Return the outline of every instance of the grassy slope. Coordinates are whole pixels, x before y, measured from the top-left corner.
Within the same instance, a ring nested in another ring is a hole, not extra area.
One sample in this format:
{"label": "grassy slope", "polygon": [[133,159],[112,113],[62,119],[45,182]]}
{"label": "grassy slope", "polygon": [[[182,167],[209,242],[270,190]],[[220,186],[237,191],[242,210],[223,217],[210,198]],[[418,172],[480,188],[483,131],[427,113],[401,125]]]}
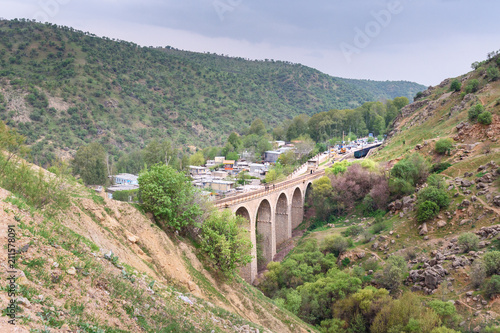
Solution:
{"label": "grassy slope", "polygon": [[[100,197],[79,184],[68,180],[71,205],[65,209],[46,211],[31,207],[23,200],[0,188],[0,232],[7,235],[7,225],[16,225],[17,234],[16,243],[17,248],[30,244],[28,250],[17,256],[17,269],[24,276],[17,281],[20,286],[18,294],[28,300],[30,304],[21,304],[18,314],[18,325],[19,329],[57,330],[66,325],[73,330],[78,329],[82,332],[213,332],[231,332],[246,325],[267,332],[311,332],[315,331],[288,312],[277,307],[258,290],[239,279],[229,283],[221,282],[195,255],[196,251],[187,240],[170,238],[133,206]],[[9,300],[6,292],[1,292],[0,302],[5,305]],[[106,260],[104,254],[111,252],[116,256],[116,260]],[[0,322],[0,332],[8,328],[2,318]],[[191,305],[179,297],[187,297],[195,304]],[[7,258],[7,249],[2,247],[2,257]],[[71,267],[76,268],[76,274],[71,272]]]}
{"label": "grassy slope", "polygon": [[[67,147],[73,149],[86,142],[97,140],[114,148],[115,154],[121,150],[141,147],[153,138],[167,138],[179,144],[213,145],[222,143],[230,131],[240,131],[260,116],[270,127],[301,113],[311,114],[335,108],[354,107],[380,96],[381,91],[391,94],[386,82],[371,82],[368,90],[349,84],[346,80],[329,76],[302,65],[271,61],[255,61],[167,49],[140,47],[132,43],[95,37],[72,29],[29,22],[0,21],[0,91],[5,97],[4,107],[0,107],[0,118],[6,120],[28,138],[36,153],[43,151],[46,156]],[[33,106],[26,102],[29,86],[38,87],[48,98],[48,107]],[[423,87],[415,84],[393,82],[398,94],[412,95]]]}

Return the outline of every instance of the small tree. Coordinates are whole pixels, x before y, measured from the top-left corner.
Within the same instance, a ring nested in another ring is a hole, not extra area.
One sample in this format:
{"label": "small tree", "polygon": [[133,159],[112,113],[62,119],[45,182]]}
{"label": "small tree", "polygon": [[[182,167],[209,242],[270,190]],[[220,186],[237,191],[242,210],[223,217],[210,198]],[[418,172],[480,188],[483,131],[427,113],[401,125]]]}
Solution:
{"label": "small tree", "polygon": [[487,71],[487,75],[489,80],[492,81],[496,81],[500,76],[500,72],[498,68],[493,66],[490,66]]}
{"label": "small tree", "polygon": [[421,203],[420,203],[418,207],[417,214],[417,221],[420,222],[424,222],[434,218],[439,214],[439,206],[435,203],[431,201],[425,201]]}
{"label": "small tree", "polygon": [[207,220],[203,223],[200,236],[201,240],[201,250],[207,254],[213,261],[215,267],[221,271],[224,275],[229,276],[233,274],[236,268],[246,266],[252,259],[251,253],[252,244],[248,235],[248,231],[242,226],[247,221],[242,217],[233,215],[228,209],[222,212],[215,212],[209,216]]}
{"label": "small tree", "polygon": [[422,189],[418,192],[417,197],[419,202],[431,201],[437,205],[441,209],[449,207],[450,199],[447,192],[442,188],[438,188],[434,186],[429,186]]}
{"label": "small tree", "polygon": [[472,93],[477,91],[479,87],[479,81],[476,79],[471,79],[467,85],[465,90],[466,94]]}
{"label": "small tree", "polygon": [[349,241],[345,238],[340,236],[333,236],[326,238],[323,242],[322,246],[323,250],[324,250],[334,254],[337,258],[341,255],[348,249],[350,245]]}
{"label": "small tree", "polygon": [[461,83],[459,80],[456,79],[452,81],[450,89],[452,91],[460,91],[461,89],[462,84]]}
{"label": "small tree", "polygon": [[500,251],[490,251],[492,252],[487,252],[483,257],[483,261],[485,265],[487,275],[500,274]]}
{"label": "small tree", "polygon": [[469,273],[473,286],[476,288],[482,285],[486,277],[486,266],[483,260],[479,259],[475,260],[471,267],[470,273]]}
{"label": "small tree", "polygon": [[386,261],[382,274],[377,276],[377,281],[384,287],[388,289],[393,291],[397,290],[403,281],[404,277],[408,270],[405,259],[400,256],[390,256]]}
{"label": "small tree", "polygon": [[458,244],[463,250],[466,253],[472,250],[476,250],[478,247],[479,241],[479,237],[473,233],[468,232],[470,233],[465,233],[461,234],[458,238]]}
{"label": "small tree", "polygon": [[484,109],[483,105],[478,103],[474,106],[471,107],[468,111],[468,119],[471,121],[475,121],[477,120],[479,115],[484,111]]}
{"label": "small tree", "polygon": [[198,152],[194,154],[189,157],[189,164],[193,166],[200,166],[206,163],[202,151],[198,151]]}
{"label": "small tree", "polygon": [[478,122],[484,125],[490,125],[492,122],[492,115],[489,111],[485,111],[478,115]]}
{"label": "small tree", "polygon": [[139,176],[140,193],[139,193],[140,199],[145,210],[152,212],[162,226],[168,229],[181,231],[185,227],[195,224],[197,217],[201,215],[202,211],[199,205],[195,200],[195,190],[188,179],[183,173],[179,173],[170,166],[157,164],[152,166],[149,170],[143,171]]}
{"label": "small tree", "polygon": [[435,145],[435,151],[439,154],[443,155],[450,151],[452,149],[453,145],[453,141],[449,138],[442,138],[438,140]]}
{"label": "small tree", "polygon": [[494,298],[492,297],[500,293],[500,277],[499,275],[495,275],[491,277],[490,281],[487,282],[484,289],[485,295],[490,298]]}
{"label": "small tree", "polygon": [[106,153],[101,144],[95,142],[86,146],[80,147],[77,152],[73,161],[73,173],[76,175],[80,175],[85,184],[98,185],[104,185],[107,179],[107,169],[105,160],[106,158]]}

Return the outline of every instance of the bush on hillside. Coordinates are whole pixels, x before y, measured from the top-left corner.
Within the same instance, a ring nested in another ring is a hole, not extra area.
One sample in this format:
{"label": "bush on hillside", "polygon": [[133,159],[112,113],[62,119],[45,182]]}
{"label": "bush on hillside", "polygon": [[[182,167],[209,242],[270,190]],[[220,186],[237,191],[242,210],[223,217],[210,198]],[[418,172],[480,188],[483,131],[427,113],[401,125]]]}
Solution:
{"label": "bush on hillside", "polygon": [[396,198],[400,198],[404,196],[412,194],[415,190],[415,186],[412,185],[409,181],[399,178],[390,178],[389,181],[389,187],[391,195],[392,195]]}
{"label": "bush on hillside", "polygon": [[489,111],[485,111],[480,114],[479,114],[478,118],[478,122],[484,125],[490,125],[492,122],[492,115]]}
{"label": "bush on hillside", "polygon": [[483,105],[478,103],[474,106],[471,107],[468,111],[468,119],[471,121],[475,121],[477,120],[479,115],[484,111],[484,109]]}
{"label": "bush on hillside", "polygon": [[418,205],[417,214],[417,221],[420,222],[424,222],[432,219],[436,217],[439,213],[439,206],[435,203],[431,201],[424,201]]}
{"label": "bush on hillside", "polygon": [[468,94],[472,93],[477,91],[479,87],[479,82],[477,79],[474,79],[470,80],[465,89],[465,93]]}
{"label": "bush on hillside", "polygon": [[435,149],[436,153],[443,155],[450,151],[453,147],[453,140],[449,138],[442,138],[438,140],[435,145]]}
{"label": "bush on hillside", "polygon": [[495,275],[491,277],[491,278],[485,285],[484,290],[485,296],[489,298],[492,298],[497,295],[500,294],[500,275]]}
{"label": "bush on hillside", "polygon": [[180,231],[186,227],[195,225],[198,219],[203,214],[200,205],[196,201],[195,194],[195,190],[188,178],[182,173],[178,172],[168,165],[162,165],[158,164],[151,167],[151,168],[140,173],[138,181],[140,186],[140,199],[145,210],[151,212],[162,226],[168,229]]}
{"label": "bush on hillside", "polygon": [[421,189],[417,195],[418,202],[431,201],[438,205],[440,209],[447,208],[450,202],[450,199],[446,190],[432,186]]}
{"label": "bush on hillside", "polygon": [[467,253],[468,252],[473,250],[477,250],[479,242],[479,238],[476,234],[469,232],[468,233],[464,233],[459,236],[458,239],[458,245],[462,248],[463,252]]}
{"label": "bush on hillside", "polygon": [[349,247],[353,245],[352,239],[348,239],[337,235],[338,236],[332,236],[325,238],[325,239],[322,244],[322,250],[327,252],[332,253],[337,257],[338,257],[344,253]]}
{"label": "bush on hillside", "polygon": [[385,265],[381,274],[377,274],[377,278],[376,279],[379,284],[387,289],[392,291],[396,291],[402,283],[405,275],[408,271],[405,259],[400,256],[395,255],[387,258]]}
{"label": "bush on hillside", "polygon": [[486,265],[482,259],[479,259],[475,260],[471,267],[469,274],[471,281],[474,287],[476,288],[482,285],[487,275],[486,269]]}
{"label": "bush on hillside", "polygon": [[429,176],[427,180],[427,185],[428,183],[429,187],[434,187],[440,189],[444,189],[446,185],[446,180],[445,182],[444,176],[437,174],[434,173]]}
{"label": "bush on hillside", "polygon": [[486,274],[489,276],[495,274],[500,274],[500,251],[490,251],[492,252],[488,252],[483,256],[483,260],[486,270]]}
{"label": "bush on hillside", "polygon": [[496,81],[500,76],[500,72],[498,68],[493,66],[490,66],[487,71],[487,76],[490,81]]}
{"label": "bush on hillside", "polygon": [[402,179],[408,182],[413,186],[424,183],[427,178],[430,169],[428,163],[421,155],[417,154],[413,154],[395,164],[391,171],[391,177]]}
{"label": "bush on hillside", "polygon": [[460,91],[461,89],[462,84],[461,83],[459,80],[456,79],[452,81],[450,88],[451,91]]}
{"label": "bush on hillside", "polygon": [[450,167],[452,164],[448,162],[439,162],[441,163],[437,163],[433,165],[432,166],[430,172],[433,173],[440,173]]}
{"label": "bush on hillside", "polygon": [[237,267],[242,267],[251,262],[252,258],[250,253],[252,246],[248,232],[243,226],[247,221],[242,217],[233,215],[228,209],[222,212],[215,212],[210,215],[202,225],[200,238],[201,240],[200,244],[201,250],[207,254],[213,261],[215,267],[227,276],[232,275]]}

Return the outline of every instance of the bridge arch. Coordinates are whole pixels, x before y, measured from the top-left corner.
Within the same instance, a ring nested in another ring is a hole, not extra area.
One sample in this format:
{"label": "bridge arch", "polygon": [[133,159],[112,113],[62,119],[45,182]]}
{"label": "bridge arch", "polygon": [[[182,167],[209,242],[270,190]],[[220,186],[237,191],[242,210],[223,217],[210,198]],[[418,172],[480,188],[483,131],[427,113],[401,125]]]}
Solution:
{"label": "bridge arch", "polygon": [[289,208],[288,199],[285,193],[281,193],[278,198],[276,203],[275,216],[275,220],[276,246],[278,246],[289,238],[290,238],[289,234],[291,234],[291,230],[289,220]]}
{"label": "bridge arch", "polygon": [[292,230],[298,227],[303,220],[304,210],[304,202],[302,192],[300,188],[301,187],[296,187],[292,194],[291,211],[291,226]]}
{"label": "bridge arch", "polygon": [[256,217],[256,233],[257,255],[258,269],[260,270],[265,268],[267,264],[272,260],[275,253],[275,232],[272,206],[267,199],[263,199],[258,206]]}
{"label": "bridge arch", "polygon": [[256,244],[255,239],[256,235],[255,234],[255,228],[252,227],[253,223],[250,212],[248,208],[244,206],[241,206],[236,209],[235,214],[236,216],[240,216],[244,218],[248,221],[244,226],[249,232],[249,237],[251,241],[254,246],[252,247],[251,254],[254,259],[248,264],[244,267],[241,268],[240,272],[240,276],[248,282],[251,283],[255,278],[255,273],[257,269],[256,258],[257,254],[255,244]]}

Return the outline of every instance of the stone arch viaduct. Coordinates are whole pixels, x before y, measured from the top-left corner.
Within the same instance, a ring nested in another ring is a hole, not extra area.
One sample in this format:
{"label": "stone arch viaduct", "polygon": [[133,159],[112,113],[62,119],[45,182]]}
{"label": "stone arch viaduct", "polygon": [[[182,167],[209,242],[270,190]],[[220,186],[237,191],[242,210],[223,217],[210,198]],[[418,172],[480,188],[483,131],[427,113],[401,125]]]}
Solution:
{"label": "stone arch viaduct", "polygon": [[[303,220],[305,198],[308,190],[314,180],[321,177],[326,173],[323,169],[312,173],[301,176],[269,186],[265,189],[246,193],[218,200],[214,203],[218,209],[229,209],[234,213],[247,219],[247,226],[253,246],[252,251],[253,258],[252,262],[241,270],[241,275],[248,283],[253,283],[257,275],[258,269],[263,268],[271,261],[276,253],[277,246],[292,237],[292,232]],[[257,245],[262,251],[262,257],[257,261]]]}

